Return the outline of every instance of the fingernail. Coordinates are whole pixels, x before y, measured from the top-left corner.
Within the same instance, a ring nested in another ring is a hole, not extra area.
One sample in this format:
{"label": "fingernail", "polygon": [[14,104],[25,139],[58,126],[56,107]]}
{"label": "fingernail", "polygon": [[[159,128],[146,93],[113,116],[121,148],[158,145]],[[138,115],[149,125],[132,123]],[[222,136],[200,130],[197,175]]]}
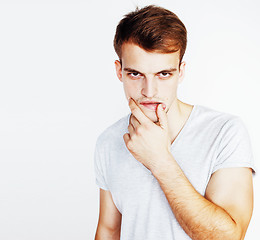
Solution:
{"label": "fingernail", "polygon": [[162,105],[163,110],[167,109],[166,108],[166,106],[163,102]]}

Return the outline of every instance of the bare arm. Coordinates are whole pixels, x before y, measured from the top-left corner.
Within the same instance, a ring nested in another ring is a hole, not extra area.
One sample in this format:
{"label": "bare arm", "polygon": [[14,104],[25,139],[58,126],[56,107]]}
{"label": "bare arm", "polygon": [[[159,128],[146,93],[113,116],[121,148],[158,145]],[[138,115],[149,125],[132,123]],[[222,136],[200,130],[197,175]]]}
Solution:
{"label": "bare arm", "polygon": [[244,238],[252,214],[253,204],[252,175],[252,170],[248,168],[238,168],[222,169],[217,171],[213,174],[209,183],[204,197],[197,192],[188,180],[171,154],[170,155],[167,164],[158,168],[152,172],[158,181],[178,221],[184,230],[192,239],[201,240],[212,239],[239,240]]}
{"label": "bare arm", "polygon": [[110,192],[102,189],[100,187],[100,208],[99,219],[95,237],[95,240],[118,240],[120,239],[121,219],[121,214],[117,209],[114,203]]}

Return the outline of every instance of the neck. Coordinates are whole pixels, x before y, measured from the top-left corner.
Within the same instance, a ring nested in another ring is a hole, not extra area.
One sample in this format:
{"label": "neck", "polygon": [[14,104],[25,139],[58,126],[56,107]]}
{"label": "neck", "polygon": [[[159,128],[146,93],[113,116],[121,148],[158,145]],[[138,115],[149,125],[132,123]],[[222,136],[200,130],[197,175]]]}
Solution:
{"label": "neck", "polygon": [[188,105],[182,102],[178,99],[176,98],[173,102],[169,109],[167,113],[168,118],[169,134],[171,140],[171,144],[172,144],[182,129],[186,122],[189,117],[191,110],[192,110],[191,105]]}

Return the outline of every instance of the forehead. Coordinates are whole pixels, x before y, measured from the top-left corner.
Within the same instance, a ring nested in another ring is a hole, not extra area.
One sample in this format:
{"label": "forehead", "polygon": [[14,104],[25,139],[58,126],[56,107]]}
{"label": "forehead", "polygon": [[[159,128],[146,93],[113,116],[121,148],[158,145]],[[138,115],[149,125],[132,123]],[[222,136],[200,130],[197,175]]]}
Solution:
{"label": "forehead", "polygon": [[122,60],[123,68],[125,67],[134,69],[143,72],[147,73],[151,73],[158,72],[164,69],[177,68],[178,70],[179,62],[179,51],[172,53],[166,53],[148,52],[141,48],[137,45],[132,43],[124,43],[122,46]]}

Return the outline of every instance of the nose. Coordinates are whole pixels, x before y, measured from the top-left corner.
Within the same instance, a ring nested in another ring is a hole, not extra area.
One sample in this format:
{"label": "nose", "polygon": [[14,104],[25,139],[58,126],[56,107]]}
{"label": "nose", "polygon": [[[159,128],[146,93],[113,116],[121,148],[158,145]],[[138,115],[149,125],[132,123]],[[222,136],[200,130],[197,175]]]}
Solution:
{"label": "nose", "polygon": [[157,84],[156,79],[150,78],[144,78],[143,82],[142,91],[141,90],[142,95],[143,95],[148,98],[155,97],[153,96],[157,95]]}

